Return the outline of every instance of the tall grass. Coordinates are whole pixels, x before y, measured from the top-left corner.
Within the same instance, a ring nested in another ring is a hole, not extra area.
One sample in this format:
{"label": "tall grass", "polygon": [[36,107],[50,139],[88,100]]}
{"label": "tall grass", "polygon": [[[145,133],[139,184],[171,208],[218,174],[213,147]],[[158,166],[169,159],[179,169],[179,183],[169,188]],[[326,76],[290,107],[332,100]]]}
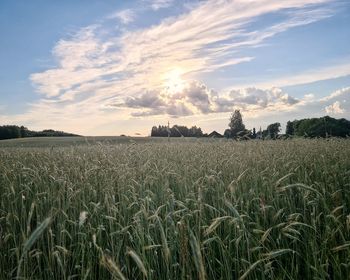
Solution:
{"label": "tall grass", "polygon": [[253,141],[249,142],[207,141],[108,144],[50,148],[5,147],[0,150],[0,279],[233,279],[346,279],[350,273],[350,141],[333,139],[327,140]]}

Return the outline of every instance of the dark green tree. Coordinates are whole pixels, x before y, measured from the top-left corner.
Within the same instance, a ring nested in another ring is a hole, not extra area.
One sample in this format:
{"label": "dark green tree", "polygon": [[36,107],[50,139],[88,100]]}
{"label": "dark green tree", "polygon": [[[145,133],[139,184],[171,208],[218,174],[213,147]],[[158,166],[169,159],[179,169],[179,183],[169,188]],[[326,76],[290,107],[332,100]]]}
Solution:
{"label": "dark green tree", "polygon": [[316,118],[297,120],[293,121],[294,134],[298,136],[311,137],[327,137],[332,136],[341,137],[345,137],[350,135],[350,121],[343,118],[339,119],[332,118],[327,116],[320,118]]}
{"label": "dark green tree", "polygon": [[191,128],[185,127],[187,126],[175,125],[168,129],[168,126],[160,126],[160,124],[157,128],[157,126],[153,126],[151,130],[151,136],[154,137],[168,137],[168,133],[170,132],[170,137],[203,137],[203,133],[201,128],[196,126],[192,126]]}
{"label": "dark green tree", "polygon": [[151,137],[155,137],[158,136],[158,130],[156,126],[153,126],[151,132]]}
{"label": "dark green tree", "polygon": [[0,141],[1,139],[5,139],[20,138],[21,136],[20,127],[13,125],[3,125],[5,126],[0,126]]}
{"label": "dark green tree", "polygon": [[20,136],[21,138],[28,137],[29,137],[29,132],[28,128],[27,128],[23,126],[21,126],[20,129]]}
{"label": "dark green tree", "polygon": [[268,130],[263,130],[262,133],[262,138],[265,139],[265,138],[270,137],[269,132]]}
{"label": "dark green tree", "polygon": [[243,123],[242,116],[240,112],[240,110],[235,110],[232,114],[230,118],[230,121],[228,125],[230,129],[230,137],[237,137],[240,133],[245,131],[245,126]]}
{"label": "dark green tree", "polygon": [[280,131],[281,124],[278,122],[268,125],[267,129],[268,133],[268,135],[269,135],[271,139],[276,139],[277,136]]}
{"label": "dark green tree", "polygon": [[231,138],[231,130],[230,129],[226,129],[224,132],[224,137],[227,138]]}
{"label": "dark green tree", "polygon": [[192,126],[189,131],[189,137],[202,137],[203,135],[202,129],[201,128],[196,126]]}
{"label": "dark green tree", "polygon": [[256,130],[254,127],[253,129],[251,137],[252,135],[252,139],[255,139],[256,137]]}
{"label": "dark green tree", "polygon": [[286,134],[289,135],[294,135],[294,122],[290,121],[288,121],[286,127]]}

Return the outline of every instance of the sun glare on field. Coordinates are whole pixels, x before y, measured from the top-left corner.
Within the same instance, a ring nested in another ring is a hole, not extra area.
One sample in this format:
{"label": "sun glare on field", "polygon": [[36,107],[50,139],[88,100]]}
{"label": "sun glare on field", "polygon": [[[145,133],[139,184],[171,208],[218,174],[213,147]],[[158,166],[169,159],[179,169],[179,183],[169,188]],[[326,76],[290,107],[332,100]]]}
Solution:
{"label": "sun glare on field", "polygon": [[184,73],[183,69],[179,68],[175,68],[171,70],[164,75],[163,82],[168,92],[172,93],[176,93],[181,91],[183,90],[185,86],[185,82],[182,78],[182,74]]}

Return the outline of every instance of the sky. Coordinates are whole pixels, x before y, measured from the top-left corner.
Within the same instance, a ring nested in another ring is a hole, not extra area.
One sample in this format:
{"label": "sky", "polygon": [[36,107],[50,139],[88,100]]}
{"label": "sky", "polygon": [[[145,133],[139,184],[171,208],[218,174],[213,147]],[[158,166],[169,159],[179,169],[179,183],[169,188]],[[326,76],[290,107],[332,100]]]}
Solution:
{"label": "sky", "polygon": [[236,109],[240,109],[247,129],[266,127],[269,123],[280,122],[283,129],[288,120],[326,116],[350,119],[350,0],[130,0],[62,0],[58,1],[38,0],[0,0],[0,124],[24,125],[33,130],[52,129],[87,135],[149,135],[153,125],[175,125],[200,126],[205,133],[214,130],[222,133],[227,127],[230,115]]}

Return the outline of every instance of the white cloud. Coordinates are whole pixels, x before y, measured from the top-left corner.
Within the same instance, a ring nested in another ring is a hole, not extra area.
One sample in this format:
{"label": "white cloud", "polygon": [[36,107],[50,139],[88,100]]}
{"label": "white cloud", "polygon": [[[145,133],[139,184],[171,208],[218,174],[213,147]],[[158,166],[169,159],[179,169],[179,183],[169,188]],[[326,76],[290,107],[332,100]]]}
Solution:
{"label": "white cloud", "polygon": [[339,101],[335,101],[334,103],[330,105],[325,107],[325,110],[327,114],[332,114],[330,115],[338,114],[342,114],[346,111],[342,108],[341,107],[341,103]]}
{"label": "white cloud", "polygon": [[346,87],[335,91],[333,92],[329,95],[321,99],[320,98],[320,103],[323,104],[328,104],[324,108],[327,114],[334,115],[338,115],[342,114],[349,113],[350,108],[350,87]]}
{"label": "white cloud", "polygon": [[[246,89],[237,91],[234,95],[226,95],[221,92],[216,96],[203,85],[193,83],[199,73],[216,71],[221,68],[248,62],[255,58],[240,53],[242,48],[257,46],[267,39],[290,28],[315,22],[329,16],[322,7],[316,5],[328,2],[328,0],[260,0],[242,1],[211,0],[198,5],[186,14],[166,19],[157,25],[133,31],[126,31],[118,36],[113,35],[105,36],[104,24],[91,26],[82,29],[73,36],[59,41],[52,51],[57,61],[57,67],[38,73],[32,74],[30,78],[37,90],[44,96],[42,100],[32,107],[28,116],[35,123],[62,123],[67,122],[80,124],[87,120],[97,123],[110,122],[114,119],[123,120],[132,115],[153,115],[166,114],[175,116],[195,114],[205,114],[227,110],[236,104],[250,110],[273,108],[279,105],[289,108],[295,100],[277,89]],[[166,78],[175,68],[179,70],[179,80],[188,85],[181,96],[163,97],[167,86]],[[254,30],[248,30],[247,25],[257,20],[260,16],[278,11],[286,11],[284,20],[263,28],[256,26]],[[144,93],[159,92],[158,100],[153,100],[158,106],[156,111],[152,106],[144,107],[137,105],[153,101],[145,98]],[[165,5],[171,1],[153,1],[152,4]],[[125,23],[130,22],[127,11],[120,19],[124,18]],[[126,104],[125,108],[108,106],[111,104]],[[201,91],[193,92],[190,86],[199,87]],[[161,106],[157,101],[166,103]]]}
{"label": "white cloud", "polygon": [[114,79],[118,79],[118,74],[123,73],[125,79],[118,82],[127,84],[130,78],[136,80],[134,84],[145,80],[150,83],[144,85],[150,89],[161,85],[162,81],[160,77],[171,70],[171,64],[184,69],[184,74],[196,73],[204,71],[213,71],[221,67],[250,61],[253,57],[229,57],[237,52],[237,48],[259,44],[263,40],[296,25],[306,24],[320,19],[320,15],[313,15],[309,18],[305,18],[305,11],[296,12],[294,16],[284,22],[265,29],[253,32],[244,32],[244,26],[258,16],[267,13],[286,8],[297,7],[301,8],[310,4],[322,2],[318,0],[300,1],[266,1],[250,1],[248,5],[243,1],[209,1],[187,14],[166,20],[157,26],[134,32],[127,32],[121,37],[103,41],[98,38],[99,30],[97,25],[83,29],[71,39],[61,40],[54,49],[53,53],[57,59],[59,64],[58,68],[31,75],[32,80],[39,90],[49,96],[55,96],[62,92],[79,84],[99,79],[108,83],[112,88],[116,85],[105,76],[114,75]]}
{"label": "white cloud", "polygon": [[99,27],[94,25],[80,30],[77,34],[69,40],[60,40],[53,49],[53,53],[58,63],[58,67],[39,73],[31,74],[30,79],[37,88],[37,91],[48,97],[52,97],[62,95],[76,86],[96,79],[103,74],[103,69],[100,67],[110,61],[106,52],[109,44],[100,42],[95,36],[94,31]]}
{"label": "white cloud", "polygon": [[[192,81],[185,85],[181,91],[172,93],[167,90],[159,91],[147,92],[138,97],[127,97],[122,103],[111,104],[111,106],[122,108],[127,108],[132,109],[132,116],[143,116],[162,115],[167,114],[176,117],[197,114],[206,114],[213,113],[232,112],[235,108],[239,108],[247,112],[253,112],[265,110],[277,110],[282,111],[291,110],[300,101],[292,97],[278,88],[273,88],[266,90],[255,88],[248,88],[237,90],[233,90],[228,93],[219,93],[214,90],[210,89],[205,85],[196,81]],[[181,110],[175,109],[176,108],[181,108]]]}
{"label": "white cloud", "polygon": [[128,24],[134,21],[136,16],[135,12],[133,10],[129,9],[124,9],[126,10],[122,10],[108,16],[109,19],[113,19],[114,18],[119,19],[122,24]]}
{"label": "white cloud", "polygon": [[150,5],[153,10],[158,10],[163,8],[167,8],[173,5],[174,1],[175,0],[146,0]]}
{"label": "white cloud", "polygon": [[350,96],[350,87],[346,87],[335,91],[329,95],[321,99],[321,101],[328,101],[333,99],[338,98],[343,96],[348,97]]}
{"label": "white cloud", "polygon": [[[273,86],[282,87],[298,85],[306,84],[315,82],[325,80],[343,77],[350,75],[350,63],[340,63],[336,65],[327,66],[316,69],[311,70],[296,74],[292,76],[281,77],[277,79],[268,80],[260,83],[255,84],[257,87],[266,88]],[[247,84],[242,84],[237,87],[242,87],[247,86]]]}

